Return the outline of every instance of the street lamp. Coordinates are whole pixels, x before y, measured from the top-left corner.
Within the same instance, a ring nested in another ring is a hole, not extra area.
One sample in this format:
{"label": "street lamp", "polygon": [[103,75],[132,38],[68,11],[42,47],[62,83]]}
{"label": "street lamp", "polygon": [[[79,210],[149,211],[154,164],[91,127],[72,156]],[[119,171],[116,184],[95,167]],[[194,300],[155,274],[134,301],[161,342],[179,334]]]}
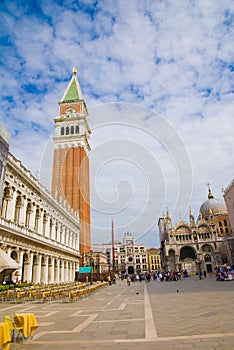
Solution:
{"label": "street lamp", "polygon": [[89,259],[90,267],[90,285],[94,284],[93,283],[93,271],[94,259],[92,257],[92,251],[90,251],[90,261]]}
{"label": "street lamp", "polygon": [[98,280],[100,280],[100,256],[98,253],[97,258],[97,271],[98,275],[97,276]]}

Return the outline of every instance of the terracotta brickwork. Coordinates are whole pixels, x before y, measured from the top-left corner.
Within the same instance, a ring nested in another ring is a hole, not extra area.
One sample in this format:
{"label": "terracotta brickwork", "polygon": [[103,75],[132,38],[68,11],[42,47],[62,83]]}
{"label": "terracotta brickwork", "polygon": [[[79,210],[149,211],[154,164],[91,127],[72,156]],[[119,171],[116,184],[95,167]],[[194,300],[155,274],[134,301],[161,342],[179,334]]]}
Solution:
{"label": "terracotta brickwork", "polygon": [[81,113],[82,111],[82,104],[80,103],[64,103],[66,104],[61,104],[60,107],[60,115],[66,114],[66,111],[69,107],[74,109],[76,113]]}
{"label": "terracotta brickwork", "polygon": [[67,148],[54,151],[53,179],[52,180],[52,195],[58,200],[64,202],[66,199],[66,202],[74,211],[79,213],[81,227],[80,238],[80,253],[81,255],[86,252],[90,252],[91,247],[90,236],[90,197],[89,174],[89,160],[83,148],[81,146],[76,148]]}
{"label": "terracotta brickwork", "polygon": [[75,113],[82,113],[87,114],[87,110],[86,105],[83,99],[82,101],[74,102],[59,103],[60,107],[60,115],[65,115],[68,108],[70,108],[74,109]]}
{"label": "terracotta brickwork", "polygon": [[59,104],[59,116],[54,119],[55,123],[54,150],[54,156],[52,178],[52,195],[59,201],[65,202],[68,207],[72,208],[75,213],[78,213],[80,221],[80,253],[81,257],[86,253],[90,253],[91,248],[90,229],[90,200],[89,167],[89,161],[88,154],[90,147],[88,142],[90,131],[87,120],[88,112],[84,102],[75,70],[73,76],[63,97]]}

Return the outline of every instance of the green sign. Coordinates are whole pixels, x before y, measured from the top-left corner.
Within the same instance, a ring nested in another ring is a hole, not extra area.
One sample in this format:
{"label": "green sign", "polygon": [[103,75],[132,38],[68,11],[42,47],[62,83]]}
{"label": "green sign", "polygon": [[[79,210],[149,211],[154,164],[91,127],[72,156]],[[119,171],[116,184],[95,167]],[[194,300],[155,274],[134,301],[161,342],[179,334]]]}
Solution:
{"label": "green sign", "polygon": [[91,267],[89,266],[85,266],[87,267],[79,267],[79,273],[91,273]]}

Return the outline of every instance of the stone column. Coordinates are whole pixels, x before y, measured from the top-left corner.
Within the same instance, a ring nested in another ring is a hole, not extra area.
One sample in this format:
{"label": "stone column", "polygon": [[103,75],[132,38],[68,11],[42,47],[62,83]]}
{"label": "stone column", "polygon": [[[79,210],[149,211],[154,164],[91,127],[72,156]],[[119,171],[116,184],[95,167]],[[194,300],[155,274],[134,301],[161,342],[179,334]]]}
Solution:
{"label": "stone column", "polygon": [[24,204],[24,198],[22,194],[21,193],[17,193],[17,195],[15,205],[14,220],[16,224],[22,224],[22,211]]}
{"label": "stone column", "polygon": [[61,223],[60,227],[59,240],[59,241],[62,245],[63,243],[63,239],[64,231],[64,227]]}
{"label": "stone column", "polygon": [[70,262],[70,272],[69,277],[70,275],[69,280],[70,281],[72,281],[70,282],[74,281],[74,262]]}
{"label": "stone column", "polygon": [[60,260],[60,281],[61,283],[64,282],[64,261],[62,260]]}
{"label": "stone column", "polygon": [[31,256],[29,252],[23,252],[23,280],[22,282],[28,281],[26,282],[31,282]]}
{"label": "stone column", "polygon": [[27,206],[26,213],[26,217],[25,226],[29,228],[33,228],[33,221],[34,223],[33,218],[34,206],[32,202],[30,201],[28,201]]}
{"label": "stone column", "polygon": [[55,240],[55,223],[53,218],[51,216],[50,221],[50,238],[51,240]]}
{"label": "stone column", "polygon": [[55,238],[54,238],[57,243],[59,240],[59,224],[57,220],[56,219],[55,223],[54,227],[55,225],[55,229],[54,234],[55,234]]}
{"label": "stone column", "polygon": [[32,282],[33,274],[33,266],[34,262],[33,260],[34,254],[32,251],[30,254],[30,265],[29,270],[30,274],[29,277],[29,281]]}
{"label": "stone column", "polygon": [[48,237],[50,236],[49,223],[49,214],[45,211],[44,210],[43,219],[43,236]]}
{"label": "stone column", "polygon": [[11,188],[10,192],[11,190],[10,200],[8,204],[7,211],[7,216],[6,218],[12,221],[14,221],[15,209],[16,204],[16,200],[17,194],[14,188],[11,187]]}
{"label": "stone column", "polygon": [[32,282],[36,284],[41,282],[40,278],[41,274],[41,260],[42,256],[38,254],[39,255],[35,255],[33,256],[37,258],[35,260],[34,258],[33,271],[33,280]]}
{"label": "stone column", "polygon": [[68,261],[67,264],[67,281],[70,282],[71,282],[72,279],[71,278],[72,264],[72,262]]}
{"label": "stone column", "polygon": [[64,282],[68,282],[68,263],[69,262],[65,261],[64,268]]}
{"label": "stone column", "polygon": [[29,222],[29,228],[33,230],[35,230],[35,226],[36,210],[36,206],[34,202],[33,202],[31,207],[32,211],[30,215]]}
{"label": "stone column", "polygon": [[35,223],[35,228],[36,232],[39,232],[37,233],[42,234],[42,226],[43,214],[42,216],[43,209],[38,207],[36,208]]}
{"label": "stone column", "polygon": [[65,226],[63,232],[64,233],[63,238],[63,242],[61,242],[65,245],[67,245],[67,229]]}
{"label": "stone column", "polygon": [[74,261],[72,264],[71,275],[72,273],[71,278],[71,280],[74,281],[75,279],[76,265],[76,264]]}
{"label": "stone column", "polygon": [[20,213],[20,218],[19,223],[22,225],[26,226],[26,219],[27,203],[27,199],[25,195],[22,195],[23,206],[22,207]]}
{"label": "stone column", "polygon": [[4,218],[8,219],[8,218],[10,211],[10,203],[12,202],[13,198],[13,191],[12,187],[8,186],[6,186],[4,190],[4,194],[2,208],[2,212],[1,216]]}
{"label": "stone column", "polygon": [[54,283],[54,258],[52,257],[51,256],[48,260],[48,283]]}
{"label": "stone column", "polygon": [[75,234],[73,231],[71,234],[71,246],[74,250],[75,246]]}
{"label": "stone column", "polygon": [[54,283],[59,283],[60,281],[60,276],[59,271],[60,261],[58,258],[56,261],[56,264],[54,260]]}
{"label": "stone column", "polygon": [[44,283],[48,283],[48,256],[43,255],[45,256],[42,257],[41,266],[41,282]]}

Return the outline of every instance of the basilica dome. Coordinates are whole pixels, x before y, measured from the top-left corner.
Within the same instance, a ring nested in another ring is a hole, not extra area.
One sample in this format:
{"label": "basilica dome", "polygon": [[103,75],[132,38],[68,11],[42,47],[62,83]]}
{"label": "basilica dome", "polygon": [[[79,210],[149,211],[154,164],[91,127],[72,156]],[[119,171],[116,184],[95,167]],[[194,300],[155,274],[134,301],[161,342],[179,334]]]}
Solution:
{"label": "basilica dome", "polygon": [[227,213],[227,209],[224,201],[214,198],[214,197],[210,189],[209,188],[208,199],[201,205],[200,210],[200,212],[203,218],[204,218],[210,215],[225,214]]}

